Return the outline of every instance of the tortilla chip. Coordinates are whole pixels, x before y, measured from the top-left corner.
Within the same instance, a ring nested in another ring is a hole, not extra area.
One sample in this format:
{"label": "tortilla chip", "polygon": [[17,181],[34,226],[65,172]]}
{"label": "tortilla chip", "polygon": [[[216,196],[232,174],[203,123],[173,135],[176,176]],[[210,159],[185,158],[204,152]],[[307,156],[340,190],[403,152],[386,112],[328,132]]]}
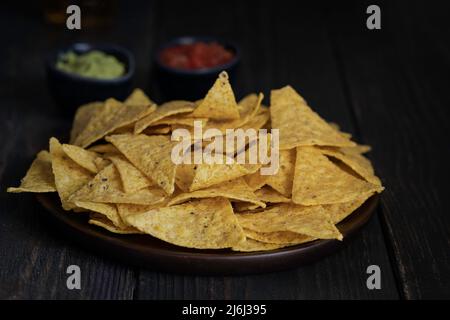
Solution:
{"label": "tortilla chip", "polygon": [[265,202],[272,203],[286,203],[291,202],[290,198],[288,198],[284,196],[270,187],[266,186],[254,192],[257,198]]}
{"label": "tortilla chip", "polygon": [[150,100],[148,96],[140,89],[136,88],[124,102],[125,104],[130,105],[140,105],[149,106],[154,104],[154,102]]}
{"label": "tortilla chip", "polygon": [[120,155],[113,155],[108,157],[115,166],[118,171],[122,181],[123,189],[125,193],[132,193],[147,187],[151,186],[155,187],[157,185],[130,163],[124,156]]}
{"label": "tortilla chip", "polygon": [[278,172],[274,175],[269,175],[265,183],[283,195],[290,198],[292,193],[292,187],[294,174],[296,153],[295,149],[290,150],[279,150],[279,168]]}
{"label": "tortilla chip", "polygon": [[152,204],[164,201],[164,193],[158,188],[145,188],[132,193],[125,193],[123,190],[121,179],[119,174],[115,166],[111,164],[100,172],[90,181],[86,185],[71,196],[70,200],[74,202],[77,201],[89,202],[112,203],[146,204]]}
{"label": "tortilla chip", "polygon": [[247,183],[252,190],[255,191],[259,189],[265,185],[269,176],[270,175],[261,175],[259,171],[257,171],[253,173],[245,176],[244,178]]}
{"label": "tortilla chip", "polygon": [[76,206],[93,212],[99,213],[105,217],[114,224],[117,228],[125,228],[126,226],[120,217],[118,213],[117,208],[115,204],[102,203],[75,201]]}
{"label": "tortilla chip", "polygon": [[170,133],[172,131],[172,127],[167,125],[162,125],[160,126],[154,126],[146,128],[143,132],[144,134],[149,135],[161,135]]}
{"label": "tortilla chip", "polygon": [[137,234],[141,233],[141,232],[134,228],[128,226],[123,228],[119,227],[118,227],[112,223],[107,219],[101,216],[97,215],[91,215],[91,217],[87,223],[92,224],[103,228],[109,231],[110,232],[118,234]]}
{"label": "tortilla chip", "polygon": [[17,193],[24,192],[32,192],[36,193],[47,192],[56,192],[55,181],[52,169],[51,156],[49,152],[45,150],[43,150],[38,153],[36,158],[33,162],[28,170],[19,187],[8,187],[7,192]]}
{"label": "tortilla chip", "polygon": [[254,173],[261,166],[247,166],[239,164],[235,162],[232,164],[226,164],[224,159],[224,164],[215,164],[217,163],[209,164],[204,163],[196,165],[196,167],[192,184],[189,191],[193,191],[209,187],[223,182],[241,177],[245,175]]}
{"label": "tortilla chip", "polygon": [[244,229],[244,234],[245,232],[246,237],[262,242],[267,243],[280,244],[278,245],[289,244],[300,244],[313,241],[315,240],[315,238],[293,232],[287,231],[271,232],[265,233],[253,231],[254,230]]}
{"label": "tortilla chip", "polygon": [[103,154],[106,153],[119,153],[119,152],[112,144],[108,143],[109,144],[101,144],[92,146],[87,149],[88,150],[94,152]]}
{"label": "tortilla chip", "polygon": [[114,144],[125,156],[132,164],[153,181],[168,194],[172,194],[174,190],[175,180],[176,166],[171,157],[172,149],[177,142],[172,142],[169,136],[148,136],[141,134],[136,136],[130,135],[115,135],[107,137],[106,140]]}
{"label": "tortilla chip", "polygon": [[297,154],[293,186],[292,199],[294,203],[305,205],[311,205],[337,203],[347,202],[373,193],[382,191],[381,187],[359,179],[347,173],[341,169],[320,152],[322,150],[312,147],[298,147]]}
{"label": "tortilla chip", "polygon": [[175,206],[161,208],[130,215],[126,218],[128,223],[143,232],[170,243],[177,245],[191,248],[208,249],[228,248],[233,246],[240,242],[244,237],[243,231],[238,224],[229,201],[223,198],[210,198],[198,200]]}
{"label": "tortilla chip", "polygon": [[169,125],[177,124],[180,125],[194,127],[194,122],[197,121],[202,125],[200,126],[204,127],[208,121],[208,119],[206,118],[194,118],[189,113],[186,117],[186,115],[177,115],[166,117],[151,124],[151,126],[146,129],[150,129],[154,127],[154,126]]}
{"label": "tortilla chip", "polygon": [[240,117],[239,111],[237,105],[233,91],[228,80],[228,74],[224,71],[219,74],[218,78],[203,100],[198,105],[192,113],[192,117],[204,117],[217,120],[228,120],[239,119]]}
{"label": "tortilla chip", "polygon": [[238,221],[242,228],[260,232],[266,232],[289,231],[321,239],[343,239],[340,233],[331,221],[329,216],[326,211],[322,206],[302,206],[289,203],[290,204],[282,203],[256,213],[249,213],[237,214]]}
{"label": "tortilla chip", "polygon": [[103,108],[104,102],[93,102],[80,106],[77,110],[73,122],[71,131],[70,136],[70,144],[73,144],[78,136],[85,128],[88,124],[90,120],[96,113],[100,112]]}
{"label": "tortilla chip", "polygon": [[91,180],[93,175],[87,170],[77,164],[67,156],[58,140],[52,137],[50,140],[50,152],[52,159],[52,169],[55,179],[55,186],[61,200],[63,208],[67,210],[73,209],[75,206],[69,199],[69,197],[83,186],[90,180]]}
{"label": "tortilla chip", "polygon": [[95,162],[97,158],[99,158],[98,154],[94,152],[86,150],[75,145],[63,144],[62,147],[67,156],[73,160],[76,163],[94,174],[98,172],[98,169]]}
{"label": "tortilla chip", "polygon": [[321,148],[323,154],[330,156],[339,160],[356,172],[360,177],[369,182],[376,185],[381,186],[381,182],[379,178],[374,174],[374,170],[370,161],[358,152],[352,148],[335,148],[328,147],[324,148]]}
{"label": "tortilla chip", "polygon": [[298,146],[309,146],[313,145],[332,146],[354,146],[355,143],[346,138],[334,129],[307,105],[303,98],[289,85],[280,89],[271,91],[271,105],[270,109],[272,128],[280,130],[280,149],[291,149]]}
{"label": "tortilla chip", "polygon": [[263,128],[269,121],[270,119],[270,114],[268,110],[268,108],[264,108],[264,110],[248,120],[246,123],[240,126],[243,130],[248,130],[246,129],[252,128],[256,130]]}
{"label": "tortilla chip", "polygon": [[195,172],[195,167],[197,167],[193,164],[180,164],[179,166],[178,164],[176,171],[175,182],[178,188],[179,188],[184,192],[189,192],[189,190],[193,180]]}
{"label": "tortilla chip", "polygon": [[136,122],[134,129],[134,133],[137,134],[141,133],[146,128],[164,118],[177,114],[186,113],[191,112],[194,108],[194,103],[187,101],[179,100],[175,100],[163,104],[157,108],[155,112],[153,112]]}
{"label": "tortilla chip", "polygon": [[102,138],[108,134],[119,128],[133,123],[151,113],[155,110],[156,106],[154,105],[150,106],[146,105],[132,105],[124,104],[112,98],[105,101],[103,109],[92,117],[85,129],[80,134],[76,139],[74,144],[84,148],[96,141]]}
{"label": "tortilla chip", "polygon": [[365,203],[366,201],[373,194],[369,194],[348,202],[340,203],[333,204],[323,205],[324,208],[329,214],[333,223],[336,224],[340,222],[353,213],[357,209]]}
{"label": "tortilla chip", "polygon": [[253,239],[247,238],[246,238],[240,242],[236,245],[232,247],[233,252],[234,251],[246,252],[263,251],[268,251],[286,247],[286,245],[281,245],[270,243],[261,242]]}
{"label": "tortilla chip", "polygon": [[239,213],[247,212],[259,209],[262,207],[260,205],[248,202],[234,201],[233,203],[233,207],[235,212],[241,212]]}
{"label": "tortilla chip", "polygon": [[218,197],[222,197],[227,198],[231,200],[237,200],[245,202],[249,202],[257,205],[261,207],[265,208],[266,204],[258,199],[253,192],[246,183],[242,177],[234,180],[231,180],[212,187],[187,193],[183,193],[176,196],[168,203],[169,206],[182,203],[187,201],[191,199],[201,198]]}

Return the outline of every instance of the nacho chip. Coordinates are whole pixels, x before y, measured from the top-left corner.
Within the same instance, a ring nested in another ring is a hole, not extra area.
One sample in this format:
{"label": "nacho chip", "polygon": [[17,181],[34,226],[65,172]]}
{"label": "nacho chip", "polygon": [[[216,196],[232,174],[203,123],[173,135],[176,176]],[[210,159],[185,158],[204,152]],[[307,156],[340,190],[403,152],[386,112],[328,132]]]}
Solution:
{"label": "nacho chip", "polygon": [[208,249],[228,248],[233,246],[240,242],[244,237],[243,231],[238,224],[229,201],[223,198],[211,198],[207,199],[197,200],[175,206],[161,208],[131,215],[127,217],[127,222],[141,231],[160,239],[173,244],[191,248]]}
{"label": "nacho chip", "polygon": [[100,112],[103,108],[104,102],[93,102],[81,106],[77,109],[72,126],[70,137],[70,144],[73,144],[79,135],[85,128],[88,124],[90,120],[96,113]]}
{"label": "nacho chip", "polygon": [[69,197],[83,186],[90,180],[91,180],[93,175],[87,170],[77,164],[67,156],[58,140],[55,138],[50,138],[50,152],[52,159],[52,169],[55,179],[55,186],[61,200],[63,208],[67,210],[73,209],[75,206],[69,199]]}
{"label": "nacho chip", "polygon": [[89,219],[88,223],[94,225],[101,227],[109,231],[110,232],[118,234],[137,234],[141,233],[141,232],[134,228],[128,226],[123,228],[115,226],[112,222],[105,218],[99,215],[91,215],[90,219]]}
{"label": "nacho chip", "polygon": [[135,122],[153,112],[157,106],[153,105],[150,106],[146,105],[132,105],[124,104],[112,98],[107,100],[106,100],[102,110],[93,116],[88,124],[73,143],[84,148],[117,129]]}
{"label": "nacho chip", "polygon": [[113,203],[146,204],[152,204],[164,201],[164,192],[158,188],[152,188],[148,187],[132,193],[125,193],[123,190],[121,178],[115,166],[111,164],[101,171],[90,181],[82,188],[68,198],[73,202],[78,201],[88,202]]}
{"label": "nacho chip", "polygon": [[290,198],[288,198],[284,196],[270,187],[266,186],[254,192],[258,199],[265,202],[270,203],[286,203],[291,202]]}
{"label": "nacho chip", "polygon": [[257,204],[251,203],[249,202],[233,201],[233,207],[235,212],[243,213],[246,212],[257,210],[261,208],[262,207]]}
{"label": "nacho chip", "polygon": [[119,153],[119,152],[112,144],[108,143],[109,144],[101,144],[92,146],[87,149],[88,150],[94,152],[103,154],[106,153]]}
{"label": "nacho chip", "polygon": [[191,114],[185,115],[178,115],[177,113],[177,115],[166,117],[151,124],[151,126],[146,129],[151,129],[155,126],[168,125],[178,124],[179,125],[194,127],[194,122],[197,121],[202,125],[200,126],[204,127],[208,121],[208,119],[206,118],[195,118],[190,115]]}
{"label": "nacho chip", "polygon": [[280,130],[280,149],[291,149],[298,146],[309,146],[313,145],[334,146],[354,146],[355,143],[346,138],[334,129],[324,120],[308,106],[301,96],[290,86],[287,86],[277,90],[272,90],[271,95],[271,105],[270,109],[272,128]]}
{"label": "nacho chip", "polygon": [[171,101],[163,104],[157,108],[155,112],[153,112],[136,122],[134,129],[134,133],[137,134],[141,133],[146,128],[164,118],[174,115],[179,114],[188,113],[194,110],[194,103],[188,101],[178,100],[174,100],[176,101]]}
{"label": "nacho chip", "polygon": [[254,230],[244,229],[244,234],[245,232],[246,237],[262,242],[266,243],[270,243],[282,245],[290,244],[294,245],[295,244],[300,244],[313,241],[315,240],[315,238],[293,232],[287,231],[271,232],[265,233],[253,231]]}
{"label": "nacho chip", "polygon": [[231,180],[212,187],[187,193],[183,193],[176,196],[168,203],[169,206],[182,203],[187,201],[191,199],[206,198],[215,197],[222,197],[227,198],[231,200],[237,200],[252,203],[264,208],[266,206],[264,202],[260,201],[246,183],[242,177],[234,180]]}
{"label": "nacho chip", "polygon": [[259,232],[266,232],[289,231],[321,239],[343,239],[340,233],[331,221],[329,216],[326,211],[322,206],[303,206],[292,204],[282,203],[256,213],[250,213],[236,214],[240,227]]}
{"label": "nacho chip", "polygon": [[28,170],[19,187],[11,187],[7,189],[7,192],[17,193],[24,192],[32,192],[36,193],[47,192],[55,192],[56,190],[53,172],[52,171],[51,154],[47,151],[43,150],[38,153],[36,158],[33,162]]}
{"label": "nacho chip", "polygon": [[94,152],[86,150],[75,145],[63,144],[62,146],[63,150],[69,158],[70,158],[76,163],[94,174],[98,172],[98,169],[95,162],[97,158],[99,158],[98,154]]}
{"label": "nacho chip", "polygon": [[240,116],[234,94],[229,82],[227,73],[224,71],[219,74],[218,78],[203,100],[198,105],[192,113],[192,117],[204,117],[217,120],[228,120],[239,119]]}
{"label": "nacho chip", "polygon": [[151,186],[155,187],[157,185],[130,163],[124,156],[120,155],[112,155],[107,157],[109,158],[115,166],[118,171],[122,181],[123,189],[125,193],[132,193],[147,187]]}
{"label": "nacho chip", "polygon": [[261,108],[264,110],[251,118],[244,124],[239,127],[243,129],[244,130],[246,130],[250,128],[257,130],[265,127],[265,125],[269,122],[270,118],[270,114],[268,110],[268,108]]}
{"label": "nacho chip", "polygon": [[293,186],[292,199],[294,203],[305,205],[311,205],[337,203],[347,202],[372,193],[382,191],[381,187],[361,180],[347,173],[341,169],[320,152],[322,150],[312,147],[298,147],[297,154]]}
{"label": "nacho chip", "polygon": [[125,104],[130,105],[144,105],[149,106],[154,104],[154,102],[150,100],[148,96],[140,89],[136,88],[124,102]]}
{"label": "nacho chip", "polygon": [[292,187],[294,174],[296,153],[295,149],[290,150],[279,150],[279,168],[278,172],[274,175],[269,175],[265,183],[283,195],[290,198],[292,193]]}
{"label": "nacho chip", "polygon": [[270,243],[261,242],[253,239],[247,238],[245,238],[245,239],[241,241],[236,245],[232,247],[233,252],[234,251],[246,252],[263,251],[269,251],[285,247],[288,245],[281,245]]}
{"label": "nacho chip", "polygon": [[336,224],[340,222],[350,215],[357,209],[365,203],[366,201],[373,194],[368,194],[370,195],[365,195],[354,200],[348,202],[340,203],[333,204],[323,205],[324,208],[329,214],[333,223]]}
{"label": "nacho chip", "polygon": [[124,228],[127,226],[123,222],[118,213],[117,208],[115,204],[102,203],[75,201],[75,204],[77,207],[101,214],[114,224],[117,228]]}
{"label": "nacho chip", "polygon": [[371,183],[376,185],[381,186],[381,182],[379,178],[374,174],[374,170],[371,163],[369,159],[366,158],[355,150],[351,150],[354,148],[335,148],[328,147],[324,148],[321,148],[323,154],[330,156],[339,160],[356,172],[360,176],[365,180]]}
{"label": "nacho chip", "polygon": [[167,134],[171,132],[172,128],[171,126],[165,125],[162,125],[158,126],[154,126],[146,128],[143,132],[143,134],[150,135],[156,135]]}
{"label": "nacho chip", "polygon": [[195,172],[195,167],[197,167],[193,164],[180,164],[179,166],[178,164],[176,171],[175,182],[178,188],[179,188],[184,192],[189,192],[190,188],[192,184]]}
{"label": "nacho chip", "polygon": [[148,136],[140,134],[135,136],[131,135],[112,135],[105,139],[115,145],[133,165],[153,181],[169,195],[173,193],[175,181],[176,166],[171,157],[172,149],[177,142],[172,142],[168,136]]}

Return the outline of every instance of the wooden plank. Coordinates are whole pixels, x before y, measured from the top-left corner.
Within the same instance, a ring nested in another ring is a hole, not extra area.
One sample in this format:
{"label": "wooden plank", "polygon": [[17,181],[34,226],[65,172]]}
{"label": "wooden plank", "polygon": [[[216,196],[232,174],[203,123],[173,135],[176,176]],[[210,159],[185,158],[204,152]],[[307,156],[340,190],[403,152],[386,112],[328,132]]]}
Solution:
{"label": "wooden plank", "polygon": [[[220,8],[211,2],[179,3],[175,6],[159,0],[158,7],[158,27],[155,38],[161,41],[180,34],[193,34],[204,33],[205,28],[210,34],[234,40],[242,47],[243,55],[237,96],[253,91],[263,90],[267,97],[270,89],[290,84],[299,90],[316,110],[327,119],[337,122],[347,131],[355,133],[348,104],[330,45],[320,9],[310,4],[300,8],[296,3],[280,1],[255,5],[249,2],[239,1],[222,2]],[[341,251],[314,264],[289,271],[269,274],[234,277],[208,277],[177,275],[141,270],[136,295],[140,299],[363,299],[394,299],[398,296],[379,221],[373,218],[359,236]],[[379,265],[382,271],[382,290],[368,290],[366,286],[366,267],[373,264]]]}
{"label": "wooden plank", "polygon": [[450,80],[449,50],[448,39],[450,31],[447,21],[447,10],[443,3],[426,4],[408,1],[395,2],[377,1],[382,11],[382,30],[370,31],[365,28],[365,9],[371,2],[363,1],[358,8],[348,8],[339,12],[330,12],[333,17],[330,27],[337,54],[348,86],[348,90],[355,116],[361,125],[361,131],[366,142],[374,146],[373,161],[387,188],[383,196],[381,220],[390,243],[392,260],[395,264],[402,296],[408,299],[450,298],[450,217],[443,201],[448,195],[449,160],[448,137],[449,106],[448,84]]}

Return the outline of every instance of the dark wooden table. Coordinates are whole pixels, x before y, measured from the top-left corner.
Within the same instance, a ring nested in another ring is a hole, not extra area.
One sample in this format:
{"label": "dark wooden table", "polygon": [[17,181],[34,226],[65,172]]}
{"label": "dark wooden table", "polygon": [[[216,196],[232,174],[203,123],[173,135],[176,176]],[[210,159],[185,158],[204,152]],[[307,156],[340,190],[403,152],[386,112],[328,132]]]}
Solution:
{"label": "dark wooden table", "polygon": [[[73,31],[44,24],[38,3],[27,7],[3,6],[0,12],[0,187],[0,298],[19,299],[343,299],[425,299],[450,297],[450,216],[444,200],[449,194],[449,183],[450,35],[446,6],[437,2],[377,1],[382,13],[382,30],[366,29],[366,9],[370,1],[341,1],[333,6],[327,3],[300,5],[293,1],[163,1],[121,2],[117,19],[111,27]],[[298,89],[322,116],[339,124],[359,141],[374,146],[370,156],[386,188],[376,215],[358,236],[340,251],[314,264],[279,273],[230,277],[187,276],[137,268],[94,253],[81,247],[57,231],[43,219],[43,210],[32,195],[5,194],[6,187],[17,184],[37,151],[46,148],[49,136],[66,136],[71,123],[61,115],[48,94],[42,57],[53,48],[79,40],[114,42],[132,49],[137,61],[136,86],[144,88],[158,102],[161,98],[150,77],[152,70],[151,55],[156,46],[169,38],[186,34],[208,34],[232,40],[240,45],[243,55],[236,88],[239,97],[248,92],[261,91],[268,96],[270,89],[289,84]],[[82,290],[68,290],[66,268],[73,264],[79,265],[82,272]],[[368,291],[366,267],[377,264],[381,269],[382,289]]]}

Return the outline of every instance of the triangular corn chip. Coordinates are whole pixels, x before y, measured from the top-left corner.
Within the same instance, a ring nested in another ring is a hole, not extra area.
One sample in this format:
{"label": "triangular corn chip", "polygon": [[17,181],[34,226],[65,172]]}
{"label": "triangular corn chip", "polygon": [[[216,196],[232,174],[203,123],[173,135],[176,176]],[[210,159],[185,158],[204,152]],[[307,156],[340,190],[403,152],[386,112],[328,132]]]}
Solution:
{"label": "triangular corn chip", "polygon": [[280,149],[290,149],[299,146],[309,146],[313,145],[332,146],[354,146],[355,143],[346,138],[333,128],[307,105],[301,96],[290,86],[287,86],[277,90],[272,90],[271,95],[271,104],[270,108],[272,128],[279,129],[280,139]]}
{"label": "triangular corn chip", "polygon": [[70,136],[70,143],[73,144],[79,135],[85,128],[88,124],[91,118],[95,116],[96,113],[100,112],[103,108],[104,102],[93,102],[80,106],[77,110],[73,122],[71,131]]}
{"label": "triangular corn chip", "polygon": [[348,174],[322,154],[321,150],[313,147],[298,147],[295,168],[292,197],[294,203],[305,205],[311,205],[337,203],[347,202],[373,193],[382,191],[382,187],[372,184]]}
{"label": "triangular corn chip", "polygon": [[247,237],[234,246],[232,248],[233,251],[245,252],[264,251],[268,251],[286,247],[286,245],[281,245],[270,243],[261,242]]}
{"label": "triangular corn chip", "polygon": [[309,242],[315,240],[315,238],[301,234],[296,233],[288,231],[268,232],[262,233],[264,232],[258,232],[244,228],[244,232],[247,237],[261,242],[277,244],[281,245],[286,244],[299,244]]}
{"label": "triangular corn chip", "polygon": [[52,192],[56,191],[55,182],[54,176],[52,171],[51,154],[47,151],[43,150],[38,153],[36,158],[33,162],[28,170],[19,187],[11,187],[7,189],[7,192],[17,193],[24,192],[32,192],[36,193],[45,192]]}
{"label": "triangular corn chip", "polygon": [[198,105],[192,113],[192,116],[197,117],[204,117],[217,120],[228,120],[239,119],[240,116],[234,94],[228,79],[228,74],[224,71],[219,74],[218,78],[203,100]]}
{"label": "triangular corn chip", "polygon": [[140,231],[134,228],[129,226],[123,227],[119,227],[115,225],[109,220],[103,216],[96,214],[91,214],[88,223],[94,225],[98,226],[107,230],[110,232],[118,234],[137,234],[141,233]]}
{"label": "triangular corn chip", "polygon": [[140,105],[149,106],[154,104],[154,102],[150,100],[148,96],[140,89],[136,87],[130,95],[124,102],[125,104],[130,105]]}
{"label": "triangular corn chip", "polygon": [[269,175],[265,183],[283,195],[287,197],[291,197],[292,191],[292,186],[294,174],[296,153],[295,148],[291,150],[280,150],[279,155],[279,168],[278,172],[274,175]]}
{"label": "triangular corn chip", "polygon": [[265,186],[260,189],[259,189],[254,192],[258,199],[264,202],[269,203],[286,203],[291,202],[291,199],[284,196],[270,187],[266,186]]}
{"label": "triangular corn chip", "polygon": [[115,204],[103,203],[87,202],[79,201],[75,201],[76,206],[80,208],[86,209],[93,212],[100,213],[113,223],[116,227],[122,228],[126,227],[126,226],[120,217],[118,213],[117,208]]}
{"label": "triangular corn chip", "polygon": [[170,243],[181,246],[193,248],[208,249],[229,248],[240,242],[244,237],[243,231],[239,226],[230,204],[228,200],[220,197],[192,201],[181,205],[160,208],[130,215],[126,218],[128,223],[143,232]]}
{"label": "triangular corn chip", "polygon": [[96,153],[82,148],[74,145],[64,144],[63,143],[62,147],[65,153],[76,163],[94,174],[98,172],[98,169],[96,165],[96,160],[100,157]]}

